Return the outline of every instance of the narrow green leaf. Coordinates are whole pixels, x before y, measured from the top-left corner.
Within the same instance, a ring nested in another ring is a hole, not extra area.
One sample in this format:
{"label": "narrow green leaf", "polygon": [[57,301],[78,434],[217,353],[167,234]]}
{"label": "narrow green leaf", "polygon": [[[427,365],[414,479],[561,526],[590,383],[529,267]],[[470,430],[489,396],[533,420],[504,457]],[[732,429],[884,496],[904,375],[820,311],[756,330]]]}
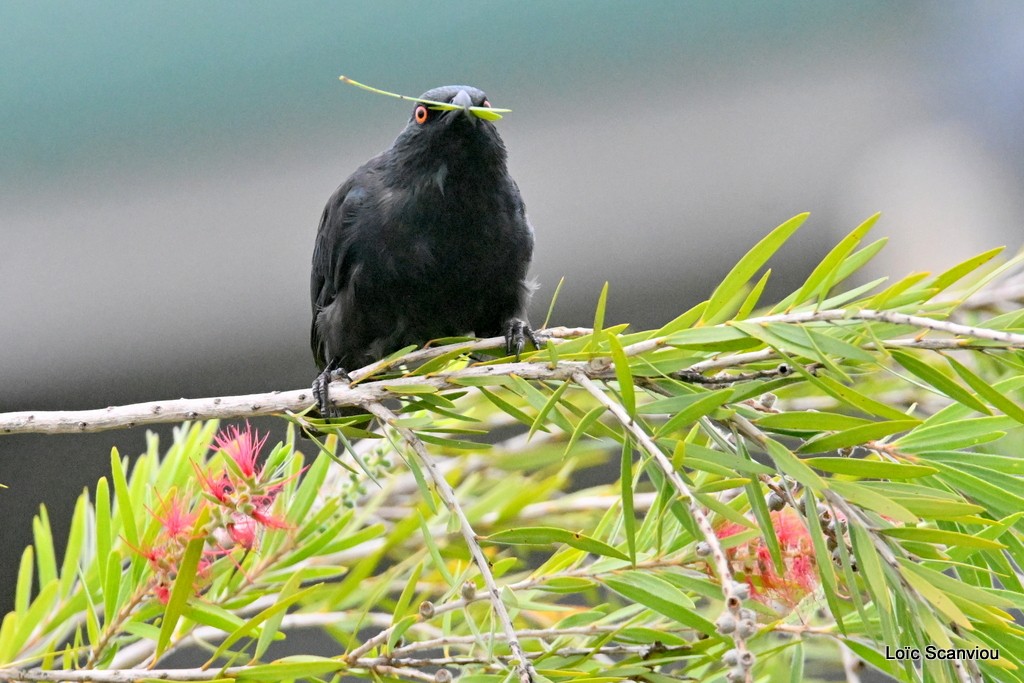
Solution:
{"label": "narrow green leaf", "polygon": [[548,328],[555,305],[557,301],[561,289],[565,281],[565,276],[562,276],[557,284],[551,299],[548,310],[541,328],[544,329]]}
{"label": "narrow green leaf", "polygon": [[33,568],[34,557],[33,546],[29,545],[24,550],[21,558],[16,586],[15,599],[15,612],[20,616],[24,616],[29,606],[31,598],[31,592],[34,575]]}
{"label": "narrow green leaf", "polygon": [[121,584],[122,580],[120,552],[113,552],[108,555],[97,558],[96,564],[105,567],[105,578],[103,585],[104,621],[110,625],[117,617]]}
{"label": "narrow green leaf", "polygon": [[89,516],[88,512],[90,505],[88,488],[77,499],[70,526],[68,540],[65,548],[60,577],[60,591],[62,595],[68,595],[79,572],[79,563],[90,558],[83,557],[83,553],[86,531],[86,526],[89,522]]}
{"label": "narrow green leaf", "polygon": [[935,278],[933,282],[930,286],[940,292],[957,282],[967,275],[973,272],[999,254],[1006,248],[1004,247],[998,247],[982,253],[981,253],[966,260],[961,263],[950,268]]}
{"label": "narrow green leaf", "polygon": [[704,417],[731,399],[732,395],[732,389],[719,389],[719,390],[695,394],[697,400],[689,402],[659,428],[654,435],[659,438],[695,421],[700,418]]}
{"label": "narrow green leaf", "polygon": [[528,433],[528,439],[533,437],[536,432],[544,423],[548,415],[557,405],[562,396],[571,383],[567,381],[559,385],[555,391],[553,392],[535,418]]}
{"label": "narrow green leaf", "polygon": [[768,453],[774,461],[779,471],[792,477],[797,481],[813,491],[819,492],[825,488],[825,482],[802,461],[798,458],[787,448],[779,442],[769,439],[766,445]]}
{"label": "narrow green leaf", "polygon": [[111,520],[110,495],[108,483],[106,477],[101,477],[97,483],[95,495],[96,557],[100,560],[97,564],[100,575],[101,582],[106,582],[106,564],[101,559],[110,556],[113,540]]}
{"label": "narrow green leaf", "polygon": [[623,516],[623,523],[630,563],[635,566],[636,562],[636,521],[633,496],[633,473],[632,469],[633,451],[632,439],[628,438],[623,441],[620,466],[620,481]]}
{"label": "narrow green leaf", "polygon": [[325,657],[310,655],[292,655],[268,664],[245,667],[236,674],[237,680],[274,681],[282,681],[300,679],[313,679],[345,669],[346,665],[341,661]]}
{"label": "narrow green leaf", "polygon": [[593,331],[591,340],[588,344],[588,350],[596,350],[603,339],[603,330],[609,285],[607,281],[603,285],[597,304],[593,326]]}
{"label": "narrow green leaf", "polygon": [[982,398],[997,409],[1020,423],[1024,424],[1024,410],[1007,396],[993,387],[987,382],[950,356],[945,359],[958,375]]}
{"label": "narrow green leaf", "polygon": [[799,305],[814,297],[823,300],[837,279],[839,269],[843,263],[879,219],[880,213],[875,213],[842,239],[822,260],[809,276],[794,298],[791,305]]}
{"label": "narrow green leaf", "polygon": [[441,574],[445,581],[450,586],[455,586],[455,580],[449,571],[443,559],[439,548],[426,520],[421,513],[418,512],[418,519],[421,532],[422,538],[433,561],[435,569]]}
{"label": "narrow green leaf", "polygon": [[[204,668],[216,663],[239,639],[250,636],[252,631],[276,614],[285,612],[293,604],[320,589],[322,585],[310,586],[276,602],[259,613],[247,620],[233,631],[224,639],[210,658]],[[273,678],[269,680],[279,680]]]}
{"label": "narrow green leaf", "polygon": [[840,474],[868,478],[891,479],[907,479],[927,476],[939,472],[935,468],[926,466],[841,457],[819,457],[804,460],[805,463],[814,468],[835,474]]}
{"label": "narrow green leaf", "polygon": [[111,468],[116,502],[120,517],[122,530],[126,540],[131,546],[139,547],[139,540],[135,517],[135,506],[130,494],[124,467],[116,446],[111,451]]}
{"label": "narrow green leaf", "polygon": [[861,445],[897,433],[911,430],[920,424],[919,420],[909,419],[899,420],[883,421],[862,425],[833,434],[829,434],[813,438],[799,447],[798,452],[823,452],[845,447]]}
{"label": "narrow green leaf", "polygon": [[607,335],[607,339],[610,349],[623,406],[632,417],[636,415],[636,399],[633,378],[629,365],[629,361],[618,338],[613,335]]}
{"label": "narrow green leaf", "polygon": [[908,419],[907,415],[897,409],[868,397],[854,389],[843,385],[826,375],[809,380],[843,403],[867,413],[890,420],[901,420]]}
{"label": "narrow green leaf", "polygon": [[776,429],[800,431],[842,431],[874,423],[869,420],[837,413],[810,411],[794,411],[770,414],[757,420],[755,424],[764,429]]}
{"label": "narrow green leaf", "polygon": [[481,394],[502,411],[525,425],[532,426],[533,420],[526,413],[503,398],[481,386],[479,390]]}
{"label": "narrow green leaf", "polygon": [[40,584],[48,584],[57,579],[58,575],[52,534],[46,506],[41,504],[39,514],[33,518],[33,535],[36,555],[39,580]]}
{"label": "narrow green leaf", "polygon": [[769,268],[764,272],[759,280],[747,295],[739,309],[733,317],[736,320],[742,320],[748,317],[751,312],[756,306],[770,277],[772,270]]}
{"label": "narrow green leaf", "polygon": [[[254,652],[253,659],[257,660],[262,659],[268,648],[279,632],[286,610],[281,610],[270,615],[262,625],[260,633]],[[301,574],[295,573],[289,579],[282,588],[276,600],[286,600],[297,593],[301,585]]]}
{"label": "narrow green leaf", "polygon": [[679,623],[709,635],[715,634],[715,626],[694,610],[692,601],[684,593],[667,581],[655,575],[638,571],[625,571],[620,574],[604,578],[603,582],[615,592]]}
{"label": "narrow green leaf", "polygon": [[737,293],[806,220],[809,214],[805,213],[793,217],[776,228],[744,255],[714,291],[701,318],[702,323],[715,319],[735,297]]}
{"label": "narrow green leaf", "polygon": [[584,415],[573,430],[571,437],[563,453],[563,459],[569,455],[581,437],[585,434],[592,424],[600,418],[607,410],[604,405],[600,405],[593,408]]}
{"label": "narrow green leaf", "polygon": [[925,543],[942,544],[959,548],[976,548],[994,550],[999,550],[1007,547],[999,542],[958,532],[931,528],[909,527],[894,527],[886,529],[880,529],[879,532],[889,537]]}
{"label": "narrow green leaf", "polygon": [[942,591],[934,587],[930,581],[919,574],[914,564],[901,563],[900,572],[904,579],[926,600],[946,617],[954,622],[959,626],[968,630],[973,630],[973,626],[968,618],[956,604]]}
{"label": "narrow green leaf", "polygon": [[831,479],[829,483],[829,488],[849,501],[861,507],[874,511],[897,521],[914,524],[919,519],[906,508],[887,497],[869,488],[857,483]]}
{"label": "narrow green leaf", "polygon": [[891,350],[891,356],[906,369],[945,395],[983,414],[990,415],[991,413],[987,406],[953,380],[948,377],[938,370],[910,354],[897,350]]}
{"label": "narrow green leaf", "polygon": [[[159,658],[166,649],[168,645],[188,600],[195,592],[194,584],[206,539],[198,533],[187,545],[179,565],[177,576],[171,589],[171,593],[164,611],[160,634],[156,648],[155,656]],[[200,511],[193,528],[202,529],[209,520],[210,508],[204,507]]]}
{"label": "narrow green leaf", "polygon": [[951,451],[970,447],[1000,439],[1006,434],[1005,430],[1016,428],[1019,424],[1012,417],[994,416],[960,420],[954,423],[920,426],[892,443],[898,449],[907,453],[924,453],[930,451]]}
{"label": "narrow green leaf", "polygon": [[609,545],[591,537],[575,532],[553,527],[521,527],[498,532],[481,539],[489,543],[519,545],[547,545],[555,543],[562,543],[574,548],[597,555],[616,558],[627,562],[631,559],[620,551]]}
{"label": "narrow green leaf", "polygon": [[392,625],[396,624],[402,619],[408,615],[411,602],[415,594],[417,585],[422,573],[424,565],[423,561],[419,561],[411,573],[401,594],[393,612],[392,621]]}
{"label": "narrow green leaf", "polygon": [[[197,600],[186,606],[183,615],[197,623],[212,627],[221,630],[228,635],[243,625],[243,620],[233,613],[218,605],[201,600]],[[245,637],[253,638],[257,636],[257,630],[254,626]]]}

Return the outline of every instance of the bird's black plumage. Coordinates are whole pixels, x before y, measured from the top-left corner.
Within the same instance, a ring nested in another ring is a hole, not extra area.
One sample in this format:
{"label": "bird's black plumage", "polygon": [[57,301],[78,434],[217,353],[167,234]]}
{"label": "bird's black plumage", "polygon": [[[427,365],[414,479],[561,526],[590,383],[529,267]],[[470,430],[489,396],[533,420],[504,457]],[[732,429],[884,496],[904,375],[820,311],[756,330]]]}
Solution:
{"label": "bird's black plumage", "polygon": [[468,334],[483,336],[505,335],[511,351],[518,352],[532,333],[524,321],[529,289],[526,278],[533,250],[533,235],[517,185],[507,173],[505,147],[493,124],[470,113],[468,106],[488,106],[484,92],[468,86],[447,86],[424,92],[422,99],[454,103],[463,109],[444,111],[417,104],[407,125],[390,148],[362,165],[332,194],[322,214],[312,260],[311,292],[312,308],[311,347],[321,374],[313,386],[323,413],[329,413],[325,388],[332,375],[363,366],[409,344],[421,345],[435,338]]}

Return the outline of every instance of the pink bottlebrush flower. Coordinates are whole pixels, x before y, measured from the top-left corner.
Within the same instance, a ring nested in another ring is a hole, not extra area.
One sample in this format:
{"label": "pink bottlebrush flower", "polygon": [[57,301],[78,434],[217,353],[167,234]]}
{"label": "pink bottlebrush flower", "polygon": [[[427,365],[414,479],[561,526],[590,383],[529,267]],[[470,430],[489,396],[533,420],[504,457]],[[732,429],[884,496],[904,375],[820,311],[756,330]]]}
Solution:
{"label": "pink bottlebrush flower", "polygon": [[228,523],[225,527],[230,538],[235,544],[244,548],[249,551],[255,546],[257,539],[257,523],[253,518],[238,514],[235,514],[232,522]]}
{"label": "pink bottlebrush flower", "polygon": [[214,444],[217,450],[221,450],[228,454],[247,478],[253,479],[259,475],[260,469],[256,463],[258,456],[268,437],[266,434],[260,439],[257,431],[252,428],[247,421],[245,428],[241,430],[232,425],[221,431],[215,437]]}
{"label": "pink bottlebrush flower", "polygon": [[157,496],[160,501],[160,513],[149,511],[162,525],[161,534],[170,539],[187,539],[193,532],[197,514],[188,512],[186,504],[176,496],[172,496],[167,499],[161,499]]}
{"label": "pink bottlebrush flower", "polygon": [[[793,508],[786,508],[780,511],[770,512],[775,534],[780,546],[784,570],[783,575],[777,571],[769,550],[763,539],[758,538],[726,550],[734,572],[743,576],[750,587],[752,597],[766,604],[773,601],[792,607],[819,586],[819,580],[816,570],[812,540],[798,513]],[[723,526],[718,532],[719,538],[726,538],[746,529],[737,524],[730,523]]]}
{"label": "pink bottlebrush flower", "polygon": [[211,475],[204,472],[199,465],[194,462],[192,464],[200,483],[201,488],[205,492],[219,503],[234,505],[229,499],[236,490],[235,483],[223,472],[218,476]]}

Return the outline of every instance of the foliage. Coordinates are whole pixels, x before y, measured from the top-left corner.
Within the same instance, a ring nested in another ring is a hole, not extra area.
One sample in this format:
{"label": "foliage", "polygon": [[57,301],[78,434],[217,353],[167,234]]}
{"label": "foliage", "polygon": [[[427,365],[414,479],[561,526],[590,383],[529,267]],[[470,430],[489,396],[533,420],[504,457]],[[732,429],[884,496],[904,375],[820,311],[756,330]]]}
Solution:
{"label": "foliage", "polygon": [[[900,681],[1024,680],[1024,631],[1014,622],[1024,605],[1024,467],[1019,456],[1024,432],[1024,311],[1005,306],[999,292],[1021,257],[996,265],[994,249],[942,273],[841,288],[884,244],[861,245],[874,217],[842,239],[792,295],[752,317],[770,273],[763,265],[804,221],[800,215],[776,229],[749,252],[704,302],[655,331],[604,325],[605,288],[592,331],[553,338],[524,359],[467,357],[458,346],[414,367],[388,362],[371,379],[407,378],[392,388],[402,408],[330,423],[292,415],[288,439],[254,460],[262,445],[249,429],[219,432],[216,422],[183,424],[164,453],[154,438],[133,465],[114,451],[111,474],[80,498],[60,564],[44,507],[34,522],[35,543],[23,553],[15,609],[0,624],[0,678],[44,681],[47,670],[91,669],[95,680],[141,680],[171,652],[189,652],[199,669],[164,671],[169,679],[333,680],[342,675],[445,682],[455,670],[468,683],[508,681],[515,657],[470,548],[478,539],[537,680],[595,683],[619,680],[819,680],[858,659]],[[887,660],[887,650],[927,647],[999,654],[999,659]],[[327,654],[276,655],[287,636],[315,628],[337,643]],[[456,506],[434,485],[427,451],[455,490]],[[300,428],[330,434],[323,442],[296,440]],[[582,477],[610,482],[580,487]]]}

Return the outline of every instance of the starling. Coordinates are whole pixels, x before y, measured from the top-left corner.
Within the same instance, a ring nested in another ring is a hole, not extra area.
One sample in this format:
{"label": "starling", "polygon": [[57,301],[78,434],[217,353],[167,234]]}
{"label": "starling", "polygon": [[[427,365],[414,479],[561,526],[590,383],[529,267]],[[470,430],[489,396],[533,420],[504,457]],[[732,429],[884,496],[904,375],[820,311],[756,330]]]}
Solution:
{"label": "starling", "polygon": [[322,415],[329,417],[347,413],[332,408],[327,401],[328,382],[408,345],[420,345],[437,338],[462,335],[505,336],[507,352],[518,356],[528,339],[538,344],[524,314],[531,288],[526,278],[535,240],[518,187],[507,171],[507,151],[493,123],[476,115],[469,107],[491,107],[484,92],[470,86],[445,86],[425,92],[420,99],[449,103],[459,108],[448,110],[417,102],[407,124],[392,146],[357,169],[330,197],[321,217],[312,260],[311,289],[312,312],[311,347],[320,372],[312,387]]}

